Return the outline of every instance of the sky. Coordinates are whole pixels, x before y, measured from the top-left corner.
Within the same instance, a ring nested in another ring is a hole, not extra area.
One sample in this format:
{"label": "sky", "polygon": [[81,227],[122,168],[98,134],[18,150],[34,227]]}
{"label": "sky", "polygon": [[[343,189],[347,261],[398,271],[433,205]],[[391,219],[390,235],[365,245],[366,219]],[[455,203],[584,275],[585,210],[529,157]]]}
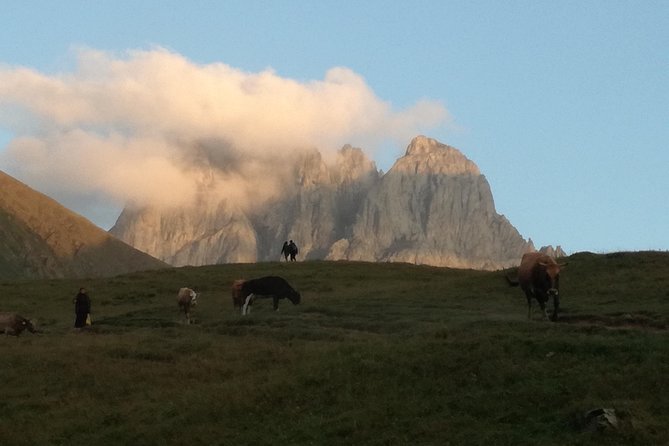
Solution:
{"label": "sky", "polygon": [[538,247],[558,244],[567,251],[669,250],[669,0],[533,1],[253,1],[6,1],[0,28],[0,169],[64,204],[105,229],[110,229],[125,204],[164,200],[174,203],[189,201],[196,192],[197,160],[203,155],[220,167],[235,165],[237,174],[223,174],[219,187],[244,194],[272,188],[262,186],[281,157],[294,150],[316,147],[328,155],[347,144],[362,148],[386,172],[419,133],[455,147],[477,164],[490,184],[497,210]]}

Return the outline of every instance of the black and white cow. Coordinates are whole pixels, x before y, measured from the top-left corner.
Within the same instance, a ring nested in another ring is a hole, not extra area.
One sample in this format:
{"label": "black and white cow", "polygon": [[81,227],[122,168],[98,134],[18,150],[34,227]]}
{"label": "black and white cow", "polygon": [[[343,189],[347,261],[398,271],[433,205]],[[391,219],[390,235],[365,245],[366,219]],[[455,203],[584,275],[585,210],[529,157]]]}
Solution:
{"label": "black and white cow", "polygon": [[301,295],[283,278],[276,276],[267,276],[243,281],[238,280],[233,283],[232,294],[233,292],[233,303],[241,306],[242,316],[250,313],[253,302],[256,298],[263,298],[272,297],[274,310],[278,312],[278,304],[280,299],[288,298],[295,306],[301,302]]}

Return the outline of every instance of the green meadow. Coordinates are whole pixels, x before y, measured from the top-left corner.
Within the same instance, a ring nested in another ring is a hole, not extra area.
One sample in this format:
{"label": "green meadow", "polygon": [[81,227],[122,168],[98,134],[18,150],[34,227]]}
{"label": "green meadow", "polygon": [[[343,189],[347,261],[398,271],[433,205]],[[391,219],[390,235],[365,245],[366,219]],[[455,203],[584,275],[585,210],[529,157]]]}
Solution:
{"label": "green meadow", "polygon": [[[571,255],[561,277],[562,313],[559,322],[547,322],[535,304],[532,320],[527,319],[526,301],[519,288],[509,287],[504,276],[509,271],[485,272],[388,263],[332,262],[265,263],[189,267],[86,280],[11,281],[0,283],[0,311],[15,311],[39,323],[40,333],[0,337],[1,364],[0,445],[489,445],[668,445],[669,437],[669,252],[597,254],[583,253]],[[279,312],[273,312],[271,300],[257,300],[250,315],[242,316],[231,306],[230,287],[234,279],[280,274],[303,294],[298,307],[282,299]],[[72,299],[81,285],[87,288],[92,300],[92,329],[75,332]],[[614,408],[619,423],[616,429],[589,431],[582,420],[584,412],[599,408]],[[176,291],[186,285],[201,293],[192,325],[185,325],[176,305]]]}

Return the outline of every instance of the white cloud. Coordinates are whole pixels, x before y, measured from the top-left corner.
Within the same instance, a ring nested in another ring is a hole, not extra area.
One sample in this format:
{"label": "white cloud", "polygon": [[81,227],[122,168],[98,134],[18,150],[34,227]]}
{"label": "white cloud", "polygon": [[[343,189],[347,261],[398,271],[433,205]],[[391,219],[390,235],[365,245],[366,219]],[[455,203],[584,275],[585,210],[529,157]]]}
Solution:
{"label": "white cloud", "polygon": [[211,164],[212,174],[228,193],[244,194],[247,189],[259,190],[247,182],[250,176],[267,181],[267,173],[276,169],[281,158],[293,152],[315,147],[326,152],[335,150],[348,143],[365,148],[372,157],[374,149],[390,139],[404,146],[417,133],[448,122],[448,113],[441,104],[423,100],[409,108],[397,111],[387,102],[377,97],[361,76],[346,68],[336,67],[327,72],[324,79],[302,82],[281,77],[271,70],[248,73],[221,63],[198,65],[177,54],[161,49],[147,51],[131,51],[121,57],[94,50],[79,50],[75,69],[70,73],[50,75],[21,67],[0,67],[0,125],[16,136],[10,143],[1,161],[3,168],[16,173],[29,184],[40,184],[43,190],[56,191],[55,196],[104,197],[117,204],[132,202],[138,203],[181,204],[193,199],[204,158]]}

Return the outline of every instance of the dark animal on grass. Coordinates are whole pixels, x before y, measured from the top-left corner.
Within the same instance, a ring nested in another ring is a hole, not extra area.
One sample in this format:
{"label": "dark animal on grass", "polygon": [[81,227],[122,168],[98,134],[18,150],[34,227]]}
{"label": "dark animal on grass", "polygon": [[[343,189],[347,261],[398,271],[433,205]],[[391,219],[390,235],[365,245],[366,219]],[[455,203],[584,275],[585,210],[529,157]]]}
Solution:
{"label": "dark animal on grass", "polygon": [[552,296],[553,302],[553,312],[550,320],[557,321],[560,301],[559,288],[559,277],[561,268],[567,265],[566,263],[562,264],[558,264],[552,257],[539,252],[532,252],[523,255],[518,271],[518,281],[511,280],[507,275],[507,279],[512,286],[520,285],[527,298],[528,306],[528,320],[531,316],[532,298],[537,300],[547,319],[549,319],[548,313],[546,307],[546,303]]}
{"label": "dark animal on grass", "polygon": [[189,288],[184,287],[179,289],[177,296],[177,302],[178,306],[184,313],[188,324],[191,324],[191,309],[197,305],[197,293]]}
{"label": "dark animal on grass", "polygon": [[7,335],[18,336],[25,330],[35,333],[37,331],[31,321],[13,312],[0,312],[0,329]]}
{"label": "dark animal on grass", "polygon": [[279,300],[287,298],[295,305],[299,304],[301,300],[301,295],[283,278],[276,276],[268,276],[259,278],[242,281],[235,281],[233,284],[233,302],[234,306],[241,305],[241,314],[245,315],[250,313],[253,302],[256,298],[265,298],[272,297],[274,310],[278,311]]}

